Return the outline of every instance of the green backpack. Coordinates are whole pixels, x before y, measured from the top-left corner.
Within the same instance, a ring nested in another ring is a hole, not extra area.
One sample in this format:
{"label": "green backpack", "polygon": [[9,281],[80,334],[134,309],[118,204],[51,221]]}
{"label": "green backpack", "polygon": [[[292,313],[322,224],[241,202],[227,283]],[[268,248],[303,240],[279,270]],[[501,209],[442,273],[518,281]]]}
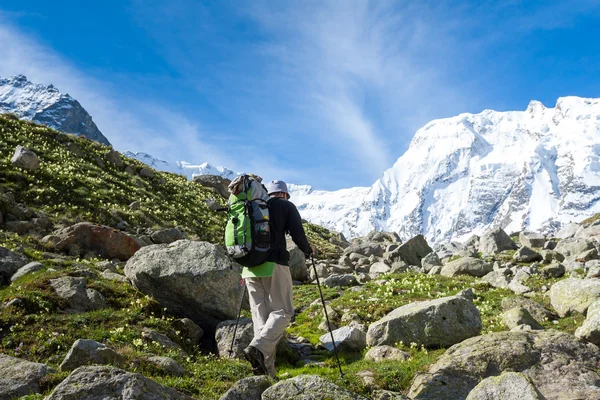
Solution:
{"label": "green backpack", "polygon": [[267,191],[260,181],[249,175],[240,175],[229,185],[230,195],[228,202],[228,215],[225,233],[225,245],[229,255],[236,259],[239,264],[246,267],[256,267],[266,262],[270,252],[271,234],[268,203],[269,197]]}

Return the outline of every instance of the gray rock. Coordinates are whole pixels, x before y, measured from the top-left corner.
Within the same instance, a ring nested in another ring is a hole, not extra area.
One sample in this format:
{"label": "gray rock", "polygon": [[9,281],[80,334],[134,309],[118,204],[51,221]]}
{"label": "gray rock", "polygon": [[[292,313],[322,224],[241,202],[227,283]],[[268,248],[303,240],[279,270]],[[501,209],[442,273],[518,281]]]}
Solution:
{"label": "gray rock", "polygon": [[390,391],[386,390],[374,390],[373,392],[372,399],[375,400],[409,400],[407,397],[400,393]]}
{"label": "gray rock", "polygon": [[590,305],[587,311],[587,317],[582,326],[577,329],[575,333],[575,336],[581,339],[594,344],[600,346],[600,299]]}
{"label": "gray rock", "polygon": [[486,282],[492,286],[497,288],[508,289],[511,279],[507,274],[511,272],[507,269],[499,269],[491,272],[485,275],[482,279],[482,281]]}
{"label": "gray rock", "polygon": [[576,256],[575,259],[577,262],[581,262],[584,263],[593,260],[597,260],[599,257],[598,250],[595,248],[588,250],[581,253]]}
{"label": "gray rock", "polygon": [[142,177],[150,179],[154,177],[155,176],[155,172],[152,169],[144,167],[140,170],[139,175]]}
{"label": "gray rock", "polygon": [[557,278],[561,277],[565,274],[566,270],[564,266],[560,263],[556,262],[556,263],[551,264],[542,268],[540,272],[544,276],[550,278]]}
{"label": "gray rock", "polygon": [[[346,326],[332,331],[336,348],[341,351],[362,351],[366,346],[366,334],[362,331],[352,327]],[[320,337],[320,341],[329,352],[334,351],[334,348],[330,333],[326,333]]]}
{"label": "gray rock", "polygon": [[142,338],[149,342],[154,342],[160,345],[164,348],[168,350],[173,350],[185,354],[183,350],[180,345],[171,340],[168,336],[159,332],[148,328],[144,328],[142,332]]}
{"label": "gray rock", "polygon": [[508,250],[516,250],[517,246],[503,230],[498,228],[492,230],[485,233],[480,239],[479,245],[479,249],[482,253],[489,254],[496,254],[503,251]]}
{"label": "gray rock", "polygon": [[152,241],[156,244],[169,244],[174,242],[178,240],[187,239],[186,234],[178,227],[173,228],[169,228],[160,230],[155,232],[150,235]]}
{"label": "gray rock", "polygon": [[21,277],[26,275],[40,270],[44,268],[44,267],[41,263],[37,262],[31,262],[20,268],[17,271],[11,278],[11,282],[15,281]]}
{"label": "gray rock", "polygon": [[271,386],[271,382],[268,376],[263,375],[261,376],[247,377],[237,382],[224,394],[218,400],[261,400],[262,393]]}
{"label": "gray rock", "polygon": [[369,269],[369,274],[373,275],[374,274],[378,275],[383,274],[390,272],[391,268],[390,266],[383,262],[375,262]]}
{"label": "gray rock", "polygon": [[14,154],[11,160],[12,165],[16,167],[25,169],[30,170],[35,170],[39,169],[40,165],[40,161],[37,155],[32,151],[27,149],[20,145],[18,145],[15,150]]}
{"label": "gray rock", "polygon": [[143,247],[125,265],[125,274],[142,293],[152,296],[163,306],[172,312],[189,318],[206,330],[212,330],[221,321],[236,318],[239,299],[238,288],[241,268],[231,261],[223,248],[209,243],[182,240],[166,245],[155,245]]}
{"label": "gray rock", "polygon": [[452,296],[433,300],[412,303],[396,309],[380,320],[370,325],[367,334],[367,342],[368,346],[384,345],[392,345],[401,341],[405,343],[415,343],[429,347],[446,347],[478,334],[481,329],[481,318],[478,310],[471,301],[462,296]]}
{"label": "gray rock", "polygon": [[8,231],[16,233],[20,235],[24,235],[24,234],[29,232],[35,228],[35,226],[32,222],[28,221],[7,221],[5,224],[5,229]]}
{"label": "gray rock", "polygon": [[445,259],[450,257],[462,251],[466,250],[466,246],[460,243],[456,242],[446,243],[441,245],[436,248],[436,252],[441,260]]}
{"label": "gray rock", "polygon": [[428,275],[440,275],[443,268],[442,266],[435,266],[431,268],[431,269],[428,273]]}
{"label": "gray rock", "polygon": [[35,363],[1,354],[0,355],[0,399],[7,399],[7,400],[41,392],[41,380],[48,374],[56,372],[45,364]]}
{"label": "gray rock", "polygon": [[323,285],[329,287],[345,287],[355,285],[358,283],[355,276],[351,274],[335,274],[328,277],[323,281]]}
{"label": "gray rock", "polygon": [[[226,358],[234,358],[243,359],[244,357],[243,351],[251,342],[254,336],[252,320],[248,318],[240,318],[239,322],[237,325],[237,331],[235,328],[236,324],[236,320],[229,320],[219,323],[216,328],[215,339],[217,346],[218,356]],[[232,353],[229,352],[233,338],[234,330],[236,334],[232,351]]]}
{"label": "gray rock", "polygon": [[12,276],[15,273],[22,267],[29,263],[29,259],[26,257],[19,254],[13,252],[4,247],[0,247],[0,284],[5,284],[9,283]]}
{"label": "gray rock", "polygon": [[527,246],[522,246],[524,247],[519,248],[515,254],[514,253],[513,259],[517,262],[523,263],[541,261],[543,259],[542,255],[536,252]]}
{"label": "gray rock", "polygon": [[393,251],[393,258],[398,259],[405,262],[406,264],[411,265],[421,266],[421,260],[433,251],[423,235],[417,235],[406,242]]}
{"label": "gray rock", "polygon": [[572,238],[581,230],[584,228],[580,225],[575,223],[569,223],[559,230],[554,236],[558,239],[565,239]]}
{"label": "gray rock", "polygon": [[543,329],[543,326],[531,316],[527,309],[520,307],[516,307],[507,311],[502,314],[502,318],[505,325],[510,329],[512,329],[520,325],[529,325],[533,329]]}
{"label": "gray rock", "polygon": [[556,246],[555,251],[561,254],[568,260],[574,260],[579,255],[584,252],[595,248],[594,243],[591,239],[578,238],[562,239]]}
{"label": "gray rock", "polygon": [[73,344],[60,366],[60,371],[70,371],[82,366],[92,364],[111,364],[118,365],[123,363],[125,357],[105,345],[92,340],[78,339]]}
{"label": "gray rock", "polygon": [[482,379],[499,375],[504,372],[519,371],[529,378],[547,400],[578,399],[593,399],[600,398],[600,389],[597,385],[600,375],[597,371],[597,366],[600,361],[600,349],[594,345],[581,342],[571,335],[553,330],[547,331],[513,332],[498,332],[469,339],[448,349],[426,373],[418,374],[413,381],[408,396],[415,400],[453,400],[466,398]]}
{"label": "gray rock", "polygon": [[461,275],[468,275],[480,277],[490,273],[493,269],[493,265],[476,258],[467,257],[465,258],[461,258],[448,263],[442,267],[441,274],[443,276],[451,277]]}
{"label": "gray rock", "polygon": [[374,255],[382,258],[384,251],[383,247],[380,243],[372,242],[367,242],[369,243],[352,244],[344,250],[344,254],[349,254],[356,253],[365,257],[370,257],[368,256]]}
{"label": "gray rock", "polygon": [[111,150],[106,153],[105,154],[105,159],[110,163],[118,167],[123,167],[123,161],[122,161],[120,153],[114,150]]}
{"label": "gray rock", "polygon": [[120,369],[103,366],[87,366],[78,368],[68,377],[57,386],[46,400],[73,400],[77,399],[86,400],[114,399],[125,400],[192,400],[192,398],[135,373],[128,372]]}
{"label": "gray rock", "polygon": [[442,266],[441,260],[440,260],[436,252],[432,252],[427,255],[421,260],[421,265],[425,273],[429,273],[429,272],[433,267],[438,266]]}
{"label": "gray rock", "polygon": [[388,361],[405,361],[409,359],[410,355],[409,353],[388,345],[384,345],[378,346],[371,347],[365,355],[365,360],[377,362]]}
{"label": "gray rock", "polygon": [[568,278],[555,283],[550,290],[550,297],[552,305],[560,317],[564,317],[569,313],[574,311],[585,314],[590,305],[600,298],[600,280],[586,279]]}
{"label": "gray rock", "polygon": [[589,267],[588,273],[587,273],[586,277],[587,279],[600,278],[600,265],[596,265]]}
{"label": "gray rock", "polygon": [[329,382],[318,376],[308,375],[302,375],[281,381],[264,391],[262,395],[262,400],[280,400],[284,399],[307,400],[367,400],[365,397],[358,395]]}
{"label": "gray rock", "polygon": [[287,240],[287,248],[290,255],[289,266],[291,275],[293,280],[301,282],[308,282],[310,278],[306,261],[306,258],[304,254],[292,240]]}
{"label": "gray rock", "polygon": [[66,144],[65,142],[65,147],[72,153],[76,156],[82,158],[86,155],[85,154],[75,143],[71,142],[67,142]]}
{"label": "gray rock", "polygon": [[517,294],[522,295],[533,292],[531,288],[521,283],[519,280],[513,279],[509,284],[508,289],[512,291]]}
{"label": "gray rock", "polygon": [[541,234],[533,232],[521,232],[519,235],[519,240],[522,246],[533,248],[542,248],[546,242],[545,236]]}
{"label": "gray rock", "polygon": [[[126,166],[124,170],[124,172],[130,175],[135,175],[135,170],[130,166]],[[141,181],[136,181],[136,184],[139,184],[140,182]]]}
{"label": "gray rock", "polygon": [[94,289],[86,289],[87,280],[83,277],[76,277],[64,276],[59,278],[50,280],[50,285],[54,290],[58,296],[68,301],[69,305],[69,309],[66,310],[67,312],[76,313],[99,309],[108,307],[107,303],[102,295]]}
{"label": "gray rock", "polygon": [[505,372],[499,376],[489,377],[480,382],[467,396],[466,400],[498,400],[502,399],[529,400],[545,400],[545,397],[541,395],[529,378],[524,374],[517,372]]}
{"label": "gray rock", "polygon": [[129,279],[125,276],[111,271],[110,270],[106,270],[102,272],[101,276],[106,279],[117,282],[130,283]]}
{"label": "gray rock", "polygon": [[150,356],[147,360],[151,363],[155,365],[162,370],[172,375],[177,376],[184,376],[186,373],[185,369],[178,363],[170,357],[154,356]]}
{"label": "gray rock", "polygon": [[554,250],[557,244],[558,243],[554,240],[549,240],[545,242],[543,248],[545,250]]}
{"label": "gray rock", "polygon": [[538,321],[542,321],[557,320],[558,316],[553,312],[549,310],[534,300],[522,297],[504,297],[501,303],[501,307],[503,311],[507,311],[516,307],[525,308],[530,314],[530,315]]}
{"label": "gray rock", "polygon": [[187,318],[182,318],[184,319],[179,319],[173,322],[173,326],[176,330],[180,331],[183,338],[187,341],[193,345],[199,344],[204,334],[204,332],[201,327],[194,323],[191,319]]}
{"label": "gray rock", "polygon": [[211,188],[217,193],[223,197],[228,198],[230,194],[228,188],[228,187],[231,182],[230,180],[216,175],[198,175],[193,177],[192,181],[203,186]]}

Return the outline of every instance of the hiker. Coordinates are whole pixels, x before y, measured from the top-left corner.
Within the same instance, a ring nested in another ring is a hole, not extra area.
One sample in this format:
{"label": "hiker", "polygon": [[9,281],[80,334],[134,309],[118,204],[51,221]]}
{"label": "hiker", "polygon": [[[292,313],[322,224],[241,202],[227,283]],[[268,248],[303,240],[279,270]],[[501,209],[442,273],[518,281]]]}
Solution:
{"label": "hiker", "polygon": [[290,197],[286,183],[282,181],[272,181],[265,186],[270,197],[268,202],[271,224],[271,251],[266,263],[262,266],[251,268],[245,268],[241,277],[245,278],[248,290],[254,330],[254,338],[250,344],[244,351],[245,358],[251,363],[255,375],[266,375],[275,376],[275,354],[277,345],[284,333],[294,313],[292,290],[292,280],[289,265],[290,255],[286,248],[286,234],[290,234],[294,242],[308,258],[313,252],[304,231],[300,215],[294,204],[288,201]]}

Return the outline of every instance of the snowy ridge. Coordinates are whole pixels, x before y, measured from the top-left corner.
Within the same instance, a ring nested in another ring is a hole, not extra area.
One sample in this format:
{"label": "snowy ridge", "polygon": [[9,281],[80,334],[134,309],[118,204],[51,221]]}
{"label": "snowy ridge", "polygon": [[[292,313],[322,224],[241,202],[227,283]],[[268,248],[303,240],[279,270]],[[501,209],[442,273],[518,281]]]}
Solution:
{"label": "snowy ridge", "polygon": [[369,188],[358,188],[327,192],[292,188],[292,199],[301,211],[303,218],[350,236],[364,235],[373,229],[398,232],[404,239],[422,233],[433,243],[450,240],[462,240],[473,234],[480,234],[490,226],[500,226],[510,232],[524,229],[553,230],[561,224],[582,219],[600,211],[600,99],[566,97],[558,99],[555,108],[547,108],[534,100],[525,111],[508,112],[484,111],[479,114],[462,114],[455,117],[432,121],[417,131],[406,153]]}
{"label": "snowy ridge", "polygon": [[0,113],[13,113],[23,119],[33,121],[63,132],[81,135],[104,144],[110,145],[109,141],[101,133],[90,116],[77,101],[67,94],[63,94],[52,85],[47,86],[29,82],[25,76],[19,75],[9,78],[0,78]]}
{"label": "snowy ridge", "polygon": [[169,162],[158,159],[146,153],[140,152],[134,152],[128,151],[122,154],[128,157],[136,159],[159,171],[169,172],[182,175],[191,180],[194,176],[201,175],[217,175],[232,180],[239,174],[220,166],[213,166],[209,163],[193,164],[183,161],[173,162]]}

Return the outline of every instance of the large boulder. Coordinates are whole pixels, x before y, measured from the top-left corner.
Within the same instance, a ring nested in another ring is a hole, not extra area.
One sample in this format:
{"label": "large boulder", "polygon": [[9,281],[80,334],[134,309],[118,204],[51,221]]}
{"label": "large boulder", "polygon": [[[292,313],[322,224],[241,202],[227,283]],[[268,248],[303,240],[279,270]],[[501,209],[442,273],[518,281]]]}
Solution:
{"label": "large boulder", "polygon": [[35,170],[39,169],[40,165],[40,161],[37,155],[32,151],[27,149],[20,145],[18,145],[15,150],[15,152],[11,160],[12,165],[16,167],[31,170]]}
{"label": "large boulder", "polygon": [[68,304],[67,312],[72,313],[77,313],[100,309],[108,307],[105,299],[100,292],[94,289],[86,289],[87,279],[84,277],[79,277],[63,276],[56,279],[50,280],[50,285],[54,290],[58,296],[65,300]]}
{"label": "large boulder", "polygon": [[535,386],[527,376],[518,372],[506,372],[499,376],[489,377],[480,382],[467,396],[466,400],[500,400],[504,399],[533,400],[545,400],[545,397],[541,395]]}
{"label": "large boulder", "polygon": [[525,308],[535,320],[543,322],[544,321],[557,320],[558,316],[553,312],[549,310],[534,300],[523,297],[504,297],[501,302],[501,307],[503,311],[507,311],[516,307]]}
{"label": "large boulder", "polygon": [[248,377],[237,382],[224,394],[218,400],[261,400],[262,393],[271,386],[271,381],[267,375]]}
{"label": "large boulder", "polygon": [[514,307],[514,308],[504,312],[502,315],[502,319],[505,325],[510,329],[514,328],[521,325],[527,325],[534,329],[543,329],[540,323],[534,319],[531,315],[528,310],[522,307]]}
{"label": "large boulder", "polygon": [[482,277],[482,281],[486,282],[491,286],[498,288],[508,289],[512,279],[509,275],[510,271],[507,269],[498,269],[490,272]]}
{"label": "large boulder", "polygon": [[485,233],[480,239],[479,245],[479,249],[482,253],[487,254],[495,254],[507,250],[515,250],[518,248],[515,242],[507,235],[505,231],[500,228],[497,228],[492,230]]}
{"label": "large boulder", "polygon": [[0,247],[0,285],[9,283],[12,276],[14,274],[22,267],[29,263],[29,259],[26,257],[19,254],[15,253],[4,247]]}
{"label": "large boulder", "polygon": [[213,332],[216,325],[221,321],[236,318],[239,299],[238,291],[241,267],[229,259],[223,247],[204,242],[182,240],[169,244],[154,245],[143,247],[127,262],[124,271],[135,287],[143,293],[151,296],[171,312],[190,318],[204,329]]}
{"label": "large boulder", "polygon": [[398,259],[405,262],[407,265],[421,266],[421,260],[433,251],[423,235],[417,235],[406,242],[391,252],[392,259]]}
{"label": "large boulder", "polygon": [[306,261],[306,258],[304,254],[292,240],[287,240],[287,248],[290,255],[289,266],[293,281],[305,282],[309,281],[309,273]]}
{"label": "large boulder", "polygon": [[123,356],[105,345],[92,340],[78,339],[72,346],[60,366],[61,371],[68,371],[73,370],[81,366],[91,364],[121,364],[124,360]]}
{"label": "large boulder", "polygon": [[368,346],[385,345],[393,345],[398,342],[413,343],[430,347],[447,347],[468,338],[480,334],[482,324],[480,313],[470,299],[459,295],[432,300],[412,303],[395,309],[382,319],[370,325],[367,334],[367,342]]}
{"label": "large boulder", "polygon": [[581,339],[595,344],[596,345],[600,346],[600,300],[593,302],[589,307],[587,311],[587,317],[582,326],[577,329],[575,333],[575,336]]}
{"label": "large boulder", "polygon": [[[341,351],[362,351],[366,346],[366,334],[362,331],[353,327],[348,326],[344,326],[332,332],[336,348]],[[320,337],[320,341],[329,352],[334,351],[334,346],[331,338],[331,334],[328,332]]]}
{"label": "large boulder", "polygon": [[203,186],[211,188],[218,194],[225,198],[228,198],[230,194],[228,188],[228,187],[231,182],[230,180],[217,175],[210,175],[197,175],[193,177],[192,181]]}
{"label": "large boulder", "polygon": [[413,381],[408,396],[414,400],[448,400],[465,399],[469,394],[483,379],[500,375],[504,372],[515,371],[521,372],[529,378],[545,398],[549,400],[578,399],[600,399],[600,375],[597,370],[600,359],[600,350],[596,345],[583,343],[567,333],[550,330],[544,331],[510,332],[498,332],[469,339],[448,349],[426,373],[418,374]]}
{"label": "large boulder", "polygon": [[568,260],[574,260],[581,254],[589,250],[595,249],[594,241],[590,239],[580,238],[568,238],[560,241],[554,250],[558,253],[562,255]]}
{"label": "large boulder", "polygon": [[173,389],[159,384],[139,374],[133,373],[116,368],[101,366],[86,366],[77,369],[56,387],[46,400],[90,400],[109,399],[132,400],[192,400],[192,398]]}
{"label": "large boulder", "polygon": [[569,223],[562,227],[555,235],[556,238],[561,239],[566,239],[574,237],[579,231],[583,230],[582,226],[576,223]]}
{"label": "large boulder", "polygon": [[450,262],[443,266],[440,274],[447,277],[451,277],[461,275],[467,275],[481,277],[493,271],[493,265],[477,258],[469,257],[464,257]]}
{"label": "large boulder", "polygon": [[543,258],[541,254],[535,251],[527,246],[523,246],[517,250],[512,258],[517,262],[524,263],[536,262],[537,261],[542,261]]}
{"label": "large boulder", "polygon": [[56,371],[44,364],[36,363],[0,354],[0,399],[11,399],[41,392],[41,380],[48,374]]}
{"label": "large boulder", "polygon": [[374,255],[378,257],[382,257],[384,253],[384,247],[381,243],[375,242],[363,242],[359,243],[353,244],[344,249],[344,254],[350,254],[355,253],[367,257]]}
{"label": "large boulder", "polygon": [[[253,324],[251,319],[243,317],[239,319],[239,323],[237,320],[229,320],[221,322],[216,326],[215,339],[217,346],[218,355],[223,358],[234,358],[243,359],[244,355],[243,351],[250,343],[254,337]],[[233,348],[230,347],[233,341]],[[234,331],[235,333],[235,341],[234,338]]]}
{"label": "large boulder", "polygon": [[596,279],[588,279],[568,278],[555,283],[550,290],[550,299],[553,307],[561,318],[574,311],[584,314],[589,306],[594,302],[600,298],[600,280]]}
{"label": "large boulder", "polygon": [[531,232],[521,232],[519,235],[519,241],[522,246],[533,248],[542,248],[546,242],[545,236],[539,233]]}
{"label": "large boulder", "polygon": [[139,243],[133,238],[127,234],[109,227],[86,222],[82,222],[60,230],[51,235],[44,238],[43,242],[46,246],[55,250],[64,251],[68,251],[72,249],[74,245],[78,248],[80,254],[89,251],[96,253],[101,257],[107,259],[119,259],[123,261],[127,260],[140,249]]}
{"label": "large boulder", "polygon": [[342,388],[318,376],[310,375],[301,375],[299,376],[281,381],[264,391],[262,395],[262,400],[280,400],[284,399],[307,400],[367,400],[366,398]]}
{"label": "large boulder", "polygon": [[428,273],[433,267],[438,266],[442,266],[442,263],[439,257],[436,252],[432,252],[427,255],[421,259],[421,265],[425,273]]}

